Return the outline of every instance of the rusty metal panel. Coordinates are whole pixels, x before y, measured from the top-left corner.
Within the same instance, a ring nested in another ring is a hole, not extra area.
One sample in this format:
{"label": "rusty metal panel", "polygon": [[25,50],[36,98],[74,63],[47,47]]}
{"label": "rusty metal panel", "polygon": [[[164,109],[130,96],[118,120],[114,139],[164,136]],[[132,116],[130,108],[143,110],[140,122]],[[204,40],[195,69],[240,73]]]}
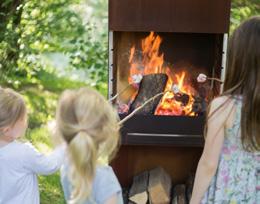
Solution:
{"label": "rusty metal panel", "polygon": [[115,31],[151,31],[151,30],[159,32],[180,32],[203,33],[226,33],[229,29],[229,24],[231,0],[155,0],[109,0],[109,29]]}

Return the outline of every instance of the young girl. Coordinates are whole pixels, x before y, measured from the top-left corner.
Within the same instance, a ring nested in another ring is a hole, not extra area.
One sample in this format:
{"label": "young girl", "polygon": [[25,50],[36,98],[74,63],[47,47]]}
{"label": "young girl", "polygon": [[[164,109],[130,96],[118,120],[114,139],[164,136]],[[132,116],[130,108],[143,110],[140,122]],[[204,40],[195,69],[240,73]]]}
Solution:
{"label": "young girl", "polygon": [[260,203],[260,16],[256,16],[246,21],[237,28],[230,40],[228,56],[228,63],[223,95],[212,101],[209,113],[206,138],[204,150],[198,165],[192,196],[190,203],[193,204],[205,203],[224,204],[230,203],[235,204],[255,204]]}
{"label": "young girl", "polygon": [[111,167],[103,165],[99,162],[100,159],[113,156],[118,146],[119,140],[119,133],[118,118],[116,113],[110,104],[96,91],[86,88],[81,89],[72,91],[72,90],[65,91],[61,97],[57,112],[57,128],[58,132],[64,139],[67,143],[67,150],[68,158],[61,170],[61,180],[66,200],[70,203],[77,204],[123,204],[121,188],[115,175]]}
{"label": "young girl", "polygon": [[58,147],[50,156],[45,156],[39,153],[31,144],[18,142],[16,139],[24,135],[27,125],[27,120],[26,107],[22,96],[10,89],[4,89],[0,88],[0,204],[39,204],[39,194],[37,178],[37,174],[47,175],[53,173],[59,169],[61,165],[65,149],[64,147]]}

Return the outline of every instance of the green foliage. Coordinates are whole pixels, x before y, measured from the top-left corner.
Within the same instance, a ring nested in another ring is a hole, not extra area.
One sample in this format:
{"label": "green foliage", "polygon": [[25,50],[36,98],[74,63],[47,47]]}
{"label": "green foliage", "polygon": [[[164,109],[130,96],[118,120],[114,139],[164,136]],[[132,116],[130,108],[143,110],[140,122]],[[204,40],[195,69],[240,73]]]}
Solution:
{"label": "green foliage", "polygon": [[[29,114],[29,127],[26,137],[29,140],[42,152],[51,152],[52,146],[49,133],[46,127],[47,123],[54,118],[57,100],[61,92],[66,89],[73,89],[88,85],[94,86],[104,94],[106,94],[107,62],[107,11],[107,0],[101,0],[90,1],[80,0],[46,0],[42,1],[34,0],[0,0],[0,86],[5,86],[13,88],[22,93],[26,101]],[[53,203],[65,203],[59,180],[59,174],[46,177],[39,176],[39,182],[42,204]],[[46,56],[51,56],[57,53],[62,56],[69,63],[63,63],[63,75],[50,61],[46,60]],[[72,79],[70,74],[76,70],[80,70],[85,73],[86,77],[79,80]],[[94,9],[91,17],[85,18],[87,6]]]}
{"label": "green foliage", "polygon": [[231,32],[244,20],[250,17],[250,16],[259,15],[260,15],[260,1],[258,0],[232,0],[231,16],[230,21],[231,21],[230,30]]}
{"label": "green foliage", "polygon": [[64,204],[66,203],[64,198],[62,190],[61,191],[60,177],[59,173],[56,173],[56,174],[49,176],[40,176],[39,179],[39,188],[41,193],[40,196],[41,204],[49,204],[53,203],[58,204]]}
{"label": "green foliage", "polygon": [[46,123],[51,119],[53,118],[53,114],[55,113],[56,100],[56,96],[51,93],[47,91],[40,91],[34,88],[32,88],[25,91],[24,92],[25,97],[29,114],[29,128],[33,128],[41,126],[41,125]]}
{"label": "green foliage", "polygon": [[78,0],[48,0],[44,1],[30,0],[4,0],[0,5],[0,16],[2,15],[3,19],[0,23],[1,32],[0,34],[1,40],[0,47],[0,68],[1,74],[0,79],[0,83],[17,88],[25,84],[29,81],[34,84],[38,83],[37,76],[39,71],[52,68],[43,61],[41,57],[45,53],[61,53],[69,59],[69,65],[64,68],[71,69],[84,69],[87,73],[88,81],[97,84],[106,80],[107,74],[106,68],[107,66],[107,34],[106,29],[101,29],[98,35],[92,29],[96,29],[94,24],[89,22],[83,22],[82,11],[79,13],[79,7],[85,2]]}

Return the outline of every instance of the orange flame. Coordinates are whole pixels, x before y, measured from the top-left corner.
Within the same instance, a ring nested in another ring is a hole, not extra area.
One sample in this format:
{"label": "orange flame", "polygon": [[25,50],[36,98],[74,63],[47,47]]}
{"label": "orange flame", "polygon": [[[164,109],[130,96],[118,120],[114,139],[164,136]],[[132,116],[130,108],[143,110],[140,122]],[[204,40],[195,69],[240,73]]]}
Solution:
{"label": "orange flame", "polygon": [[[142,51],[140,56],[134,45],[130,50],[129,62],[130,64],[130,74],[128,80],[130,84],[134,83],[132,77],[133,75],[140,74],[144,75],[160,73],[166,73],[168,76],[168,80],[165,89],[166,92],[162,98],[160,103],[155,111],[155,115],[195,115],[192,111],[192,105],[194,101],[193,96],[194,90],[187,82],[187,73],[184,71],[178,74],[173,74],[170,68],[164,65],[164,54],[159,54],[159,49],[162,42],[161,37],[155,35],[154,32],[151,32],[148,37],[147,37],[141,41],[141,45]],[[176,94],[171,91],[174,84],[178,86],[179,90],[178,96],[186,96],[185,103],[180,99],[176,100]],[[188,96],[188,101],[186,100]]]}
{"label": "orange flame", "polygon": [[168,92],[166,92],[162,98],[160,103],[157,107],[156,112],[155,110],[155,115],[183,115],[194,116],[195,114],[192,110],[192,106],[194,102],[194,100],[192,96],[194,94],[194,90],[190,85],[185,83],[185,79],[186,73],[184,71],[179,74],[175,74],[173,77],[167,72],[169,79],[167,83],[165,91],[170,90],[171,90],[173,85],[176,84],[179,89],[179,96],[181,96],[185,95],[188,97],[188,101],[186,105],[181,101],[176,100],[175,96],[178,95],[172,92],[174,91]]}
{"label": "orange flame", "polygon": [[160,45],[162,41],[162,40],[159,36],[155,36],[154,32],[151,32],[149,36],[142,40],[141,45],[142,51],[142,55],[141,59],[137,59],[135,58],[135,54],[136,50],[134,45],[130,50],[130,55],[129,59],[130,67],[130,76],[128,80],[130,84],[133,83],[132,77],[131,76],[138,74],[146,75],[151,74],[158,73],[162,73],[164,60],[164,56],[162,53],[160,56],[159,51]]}

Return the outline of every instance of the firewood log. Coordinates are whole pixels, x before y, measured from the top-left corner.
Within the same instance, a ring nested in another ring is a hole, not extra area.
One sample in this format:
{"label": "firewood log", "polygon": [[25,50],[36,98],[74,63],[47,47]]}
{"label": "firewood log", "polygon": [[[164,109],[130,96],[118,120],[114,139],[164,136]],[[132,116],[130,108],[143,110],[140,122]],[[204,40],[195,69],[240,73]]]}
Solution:
{"label": "firewood log", "polygon": [[177,101],[181,102],[183,106],[186,106],[189,102],[190,98],[189,95],[188,95],[184,93],[177,93],[179,94],[175,94],[174,99]]}
{"label": "firewood log", "polygon": [[123,202],[125,204],[129,203],[128,202],[129,190],[127,188],[123,188],[122,190]]}
{"label": "firewood log", "polygon": [[155,204],[169,204],[170,202],[171,184],[172,186],[171,177],[160,167],[159,167],[150,171],[149,176],[149,183],[148,187],[149,197],[150,203]]}
{"label": "firewood log", "polygon": [[148,200],[148,194],[147,190],[148,186],[148,172],[146,171],[134,177],[132,186],[131,187],[129,194],[129,200],[133,202],[133,203],[140,204],[146,204]]}
{"label": "firewood log", "polygon": [[177,185],[174,187],[173,194],[172,204],[185,204],[187,203],[186,198],[186,193],[185,195],[186,188],[184,184],[180,185]]}
{"label": "firewood log", "polygon": [[[140,87],[137,95],[130,108],[130,112],[131,112],[141,105],[150,98],[151,98],[157,94],[162,92],[166,89],[165,88],[168,78],[166,74],[150,74],[144,76],[140,84]],[[161,97],[158,97],[145,106],[142,110],[140,110],[137,114],[149,115],[153,115],[157,106],[161,99]]]}

